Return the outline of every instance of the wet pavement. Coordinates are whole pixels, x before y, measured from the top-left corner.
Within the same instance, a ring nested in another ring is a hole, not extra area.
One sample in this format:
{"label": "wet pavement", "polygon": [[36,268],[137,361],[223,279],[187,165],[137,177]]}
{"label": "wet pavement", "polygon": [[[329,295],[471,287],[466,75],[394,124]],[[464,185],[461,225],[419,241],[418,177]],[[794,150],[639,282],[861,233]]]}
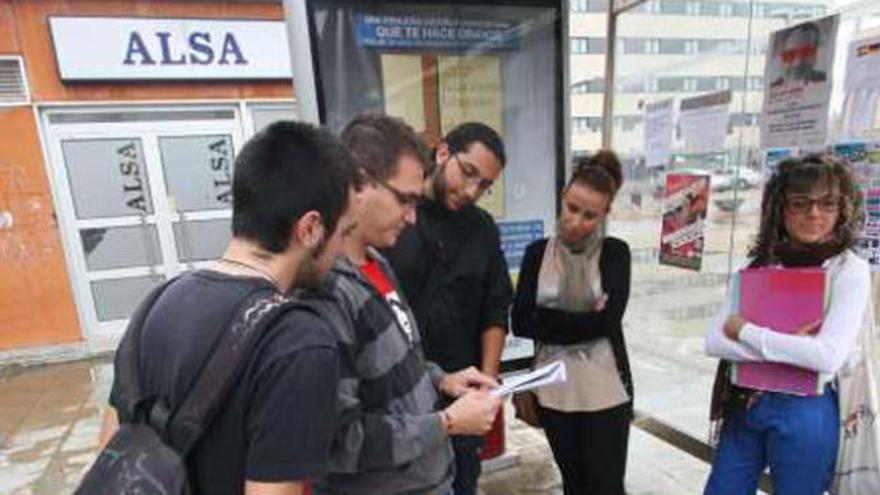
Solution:
{"label": "wet pavement", "polygon": [[3,371],[0,377],[0,474],[0,494],[57,494],[70,493],[84,470],[94,458],[100,424],[100,411],[108,396],[112,369],[106,362],[80,362],[20,370],[8,369]]}
{"label": "wet pavement", "polygon": [[[53,495],[71,493],[96,454],[101,411],[106,403],[112,377],[112,363],[104,359],[30,368],[6,369],[0,372],[0,494]],[[560,478],[542,432],[515,420],[508,420],[506,456],[487,466],[481,484],[484,495],[561,495]],[[630,495],[684,495],[700,493],[708,468],[705,464],[634,428],[631,438],[627,485]],[[512,419],[513,413],[508,404],[507,417]]]}

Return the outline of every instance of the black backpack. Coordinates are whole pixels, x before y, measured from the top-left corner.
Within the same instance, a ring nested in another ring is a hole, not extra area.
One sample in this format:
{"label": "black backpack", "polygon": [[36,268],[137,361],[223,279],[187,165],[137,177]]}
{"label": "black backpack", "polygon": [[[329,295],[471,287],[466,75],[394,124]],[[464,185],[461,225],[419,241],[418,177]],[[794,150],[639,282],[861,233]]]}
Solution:
{"label": "black backpack", "polygon": [[[254,346],[281,315],[294,306],[308,307],[312,305],[277,293],[268,296],[256,290],[243,300],[226,330],[221,336],[182,403],[172,411],[161,397],[144,395],[139,384],[138,351],[144,320],[158,298],[171,281],[153,290],[139,307],[130,321],[117,351],[119,366],[117,378],[125,405],[118,410],[120,427],[102,451],[83,479],[75,495],[188,495],[194,493],[188,475],[186,459],[233,388]],[[320,314],[325,311],[313,309]]]}

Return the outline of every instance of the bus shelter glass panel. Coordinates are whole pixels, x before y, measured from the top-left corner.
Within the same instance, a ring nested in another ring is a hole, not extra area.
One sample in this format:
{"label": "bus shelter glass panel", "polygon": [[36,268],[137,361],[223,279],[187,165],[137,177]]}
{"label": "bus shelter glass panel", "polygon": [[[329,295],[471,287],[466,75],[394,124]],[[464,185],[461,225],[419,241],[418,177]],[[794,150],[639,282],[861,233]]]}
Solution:
{"label": "bus shelter glass panel", "polygon": [[[849,40],[880,34],[880,22],[870,22],[880,11],[880,7],[859,1],[835,11],[831,2],[794,2],[774,5],[772,10],[750,9],[737,18],[705,8],[683,18],[679,13],[638,8],[619,16],[614,93],[613,146],[625,161],[626,182],[612,209],[609,233],[627,240],[633,252],[632,290],[624,324],[635,381],[637,409],[701,440],[708,440],[710,397],[718,360],[705,355],[703,339],[725,296],[731,274],[746,265],[749,249],[759,228],[762,188],[776,161],[787,156],[832,150],[836,141],[880,137],[880,123],[863,136],[846,135],[846,52]],[[804,146],[781,149],[766,146],[761,134],[765,94],[780,84],[783,50],[771,34],[803,23],[828,24],[827,16],[839,14],[837,32],[829,31],[824,49],[835,52],[810,73],[814,79],[819,71],[833,84],[830,97],[822,99],[828,131]],[[573,95],[574,119],[602,118],[586,100],[590,95]],[[598,130],[575,127],[573,138]],[[656,50],[629,50],[630,45],[657,46]]]}
{"label": "bus shelter glass panel", "polygon": [[556,189],[565,161],[561,2],[543,1],[519,2],[370,2],[343,0],[315,0],[308,3],[319,111],[322,120],[331,130],[340,131],[353,116],[366,110],[401,117],[434,146],[450,131],[464,122],[478,121],[493,127],[504,139],[508,161],[502,175],[479,203],[498,221],[509,269],[517,272],[527,243],[555,230]]}

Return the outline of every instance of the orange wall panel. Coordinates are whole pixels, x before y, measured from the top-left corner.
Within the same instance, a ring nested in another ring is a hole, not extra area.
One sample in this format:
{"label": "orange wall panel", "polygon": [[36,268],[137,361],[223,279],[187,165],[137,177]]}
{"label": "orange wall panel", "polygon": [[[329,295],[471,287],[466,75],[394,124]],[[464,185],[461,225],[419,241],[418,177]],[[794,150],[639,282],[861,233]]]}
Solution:
{"label": "orange wall panel", "polygon": [[15,36],[15,26],[12,7],[11,0],[0,0],[0,54],[10,54],[18,52]]}
{"label": "orange wall panel", "polygon": [[0,350],[19,347],[79,341],[81,334],[47,178],[33,113],[29,106],[10,109],[0,109],[0,211],[12,213],[12,228],[0,229],[0,326]]}

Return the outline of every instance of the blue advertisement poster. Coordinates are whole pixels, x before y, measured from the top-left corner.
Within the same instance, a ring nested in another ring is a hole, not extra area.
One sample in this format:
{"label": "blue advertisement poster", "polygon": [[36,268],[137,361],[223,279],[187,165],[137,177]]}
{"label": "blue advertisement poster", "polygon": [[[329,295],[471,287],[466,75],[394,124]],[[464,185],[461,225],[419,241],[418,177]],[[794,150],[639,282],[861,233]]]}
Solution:
{"label": "blue advertisement poster", "polygon": [[509,270],[514,271],[519,270],[526,247],[532,242],[540,239],[544,237],[544,226],[542,220],[523,221],[498,222],[498,227],[500,231],[501,245]]}
{"label": "blue advertisement poster", "polygon": [[445,17],[427,17],[357,14],[355,18],[356,24],[356,42],[359,47],[395,49],[439,49],[457,51],[476,49],[483,51],[509,51],[518,49],[518,38],[513,28],[514,24],[502,21],[465,19]]}

